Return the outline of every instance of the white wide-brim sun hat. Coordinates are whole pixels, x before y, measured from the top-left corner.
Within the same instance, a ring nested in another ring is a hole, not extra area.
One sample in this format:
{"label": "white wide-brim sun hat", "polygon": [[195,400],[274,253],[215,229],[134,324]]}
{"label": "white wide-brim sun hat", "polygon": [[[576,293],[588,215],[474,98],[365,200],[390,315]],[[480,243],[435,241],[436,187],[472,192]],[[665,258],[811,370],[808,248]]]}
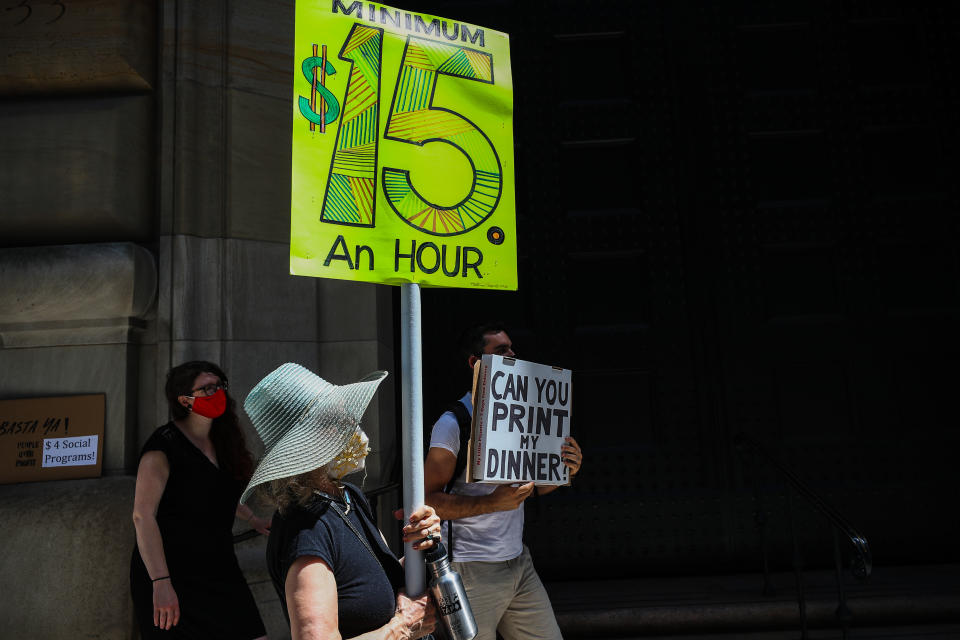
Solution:
{"label": "white wide-brim sun hat", "polygon": [[263,378],[246,397],[243,407],[264,444],[264,454],[241,497],[244,503],[258,485],[278,479],[294,476],[321,468],[342,451],[359,427],[361,419],[381,381],[388,375],[386,371],[371,372],[358,382],[340,386],[330,383],[299,364],[286,363]]}

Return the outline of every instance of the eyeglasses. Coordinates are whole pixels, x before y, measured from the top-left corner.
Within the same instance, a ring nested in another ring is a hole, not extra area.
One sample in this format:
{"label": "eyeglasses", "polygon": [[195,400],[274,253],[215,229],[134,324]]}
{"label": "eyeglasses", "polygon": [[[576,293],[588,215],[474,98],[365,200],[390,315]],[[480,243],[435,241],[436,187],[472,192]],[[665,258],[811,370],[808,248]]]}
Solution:
{"label": "eyeglasses", "polygon": [[212,383],[196,389],[191,390],[192,395],[191,397],[197,397],[198,392],[202,392],[202,397],[211,396],[221,389],[226,390],[227,388],[227,383],[223,382]]}

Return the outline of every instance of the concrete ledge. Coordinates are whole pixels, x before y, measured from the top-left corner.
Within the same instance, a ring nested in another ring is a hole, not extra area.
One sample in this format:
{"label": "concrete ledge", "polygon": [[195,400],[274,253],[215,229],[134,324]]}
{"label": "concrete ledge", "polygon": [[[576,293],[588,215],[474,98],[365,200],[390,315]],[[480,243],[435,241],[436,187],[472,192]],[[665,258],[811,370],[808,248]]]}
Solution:
{"label": "concrete ledge", "polygon": [[[60,94],[70,92],[147,91],[153,86],[156,9],[154,2],[141,0],[86,0],[83,4],[50,2],[44,3],[20,3],[5,11],[3,32],[0,41],[3,46],[0,68],[0,95],[20,95],[34,93]],[[69,40],[70,47],[61,46]]]}
{"label": "concrete ledge", "polygon": [[149,251],[133,243],[110,243],[106,244],[70,245],[0,249],[0,280],[4,285],[0,290],[0,343],[7,347],[46,346],[73,344],[108,344],[130,342],[130,331],[144,326],[135,319],[142,317],[153,304],[157,286],[157,273],[154,258]]}
{"label": "concrete ledge", "polygon": [[83,637],[105,640],[127,640],[133,633],[133,616],[129,588],[129,564],[134,542],[134,532],[131,517],[135,480],[130,476],[95,479],[8,485],[0,485],[0,535],[5,549],[0,556],[0,591],[2,595],[3,626],[0,636],[7,638],[42,638],[46,640],[72,640]]}

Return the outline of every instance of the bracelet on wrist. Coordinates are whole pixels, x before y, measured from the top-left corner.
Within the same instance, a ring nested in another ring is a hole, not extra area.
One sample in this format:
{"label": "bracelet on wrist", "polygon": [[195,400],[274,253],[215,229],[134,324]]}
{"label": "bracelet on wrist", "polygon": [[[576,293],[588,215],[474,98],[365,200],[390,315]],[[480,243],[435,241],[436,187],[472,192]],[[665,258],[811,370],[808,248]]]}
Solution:
{"label": "bracelet on wrist", "polygon": [[170,577],[168,574],[167,576],[163,576],[158,578],[152,579],[151,578],[151,582],[155,583],[156,582],[167,579],[170,579]]}

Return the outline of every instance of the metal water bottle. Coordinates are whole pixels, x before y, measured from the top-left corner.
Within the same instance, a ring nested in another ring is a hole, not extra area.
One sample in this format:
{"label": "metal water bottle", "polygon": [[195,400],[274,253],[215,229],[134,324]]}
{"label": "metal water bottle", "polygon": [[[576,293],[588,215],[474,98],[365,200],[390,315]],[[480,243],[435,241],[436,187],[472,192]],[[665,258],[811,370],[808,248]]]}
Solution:
{"label": "metal water bottle", "polygon": [[446,548],[436,539],[434,547],[424,553],[429,579],[428,588],[434,600],[443,631],[448,640],[471,640],[477,635],[478,629],[459,574],[451,567]]}

